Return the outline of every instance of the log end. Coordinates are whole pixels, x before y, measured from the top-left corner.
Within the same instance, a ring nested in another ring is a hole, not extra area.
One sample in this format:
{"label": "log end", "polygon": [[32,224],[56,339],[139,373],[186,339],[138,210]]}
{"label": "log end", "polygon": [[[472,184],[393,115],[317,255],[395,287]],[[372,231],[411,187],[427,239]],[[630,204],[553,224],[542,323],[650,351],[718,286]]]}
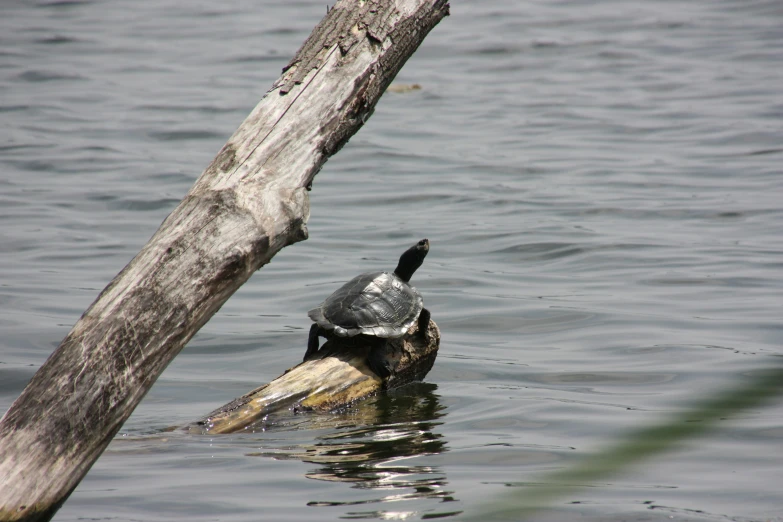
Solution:
{"label": "log end", "polygon": [[372,371],[367,363],[367,359],[371,346],[366,337],[360,336],[349,338],[332,337],[314,354],[304,362],[320,361],[330,357],[335,357],[352,366],[358,371],[372,378],[381,389],[392,389],[414,381],[423,379],[433,366],[440,344],[440,331],[436,323],[430,319],[426,337],[421,334],[417,324],[413,325],[403,337],[386,340],[383,350],[383,360],[392,373],[384,378]]}

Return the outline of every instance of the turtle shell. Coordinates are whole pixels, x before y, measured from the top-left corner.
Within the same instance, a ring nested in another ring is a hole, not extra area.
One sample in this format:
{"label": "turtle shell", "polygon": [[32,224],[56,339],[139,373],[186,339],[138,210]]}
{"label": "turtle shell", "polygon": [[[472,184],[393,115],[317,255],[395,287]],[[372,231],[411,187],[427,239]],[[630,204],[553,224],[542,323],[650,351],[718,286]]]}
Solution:
{"label": "turtle shell", "polygon": [[355,277],[331,295],[319,306],[308,312],[309,317],[324,329],[333,331],[339,337],[352,337],[359,334],[371,335],[383,338],[394,338],[403,336],[418,318],[423,306],[422,298],[416,288],[401,280],[396,274],[387,272],[368,272]]}

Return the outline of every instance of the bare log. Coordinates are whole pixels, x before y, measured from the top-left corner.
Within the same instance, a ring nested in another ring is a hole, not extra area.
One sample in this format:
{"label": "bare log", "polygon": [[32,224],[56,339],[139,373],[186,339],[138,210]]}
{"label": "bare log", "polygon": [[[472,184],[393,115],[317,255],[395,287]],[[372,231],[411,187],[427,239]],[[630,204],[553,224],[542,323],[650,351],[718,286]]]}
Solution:
{"label": "bare log", "polygon": [[281,411],[329,411],[345,407],[357,400],[386,389],[391,389],[423,378],[429,371],[434,363],[440,343],[440,330],[431,319],[428,328],[429,337],[426,341],[418,332],[418,325],[414,325],[403,338],[386,340],[385,355],[393,374],[383,379],[371,371],[367,364],[367,355],[371,347],[364,336],[352,338],[335,338],[326,342],[317,353],[306,361],[287,371],[283,375],[214,411],[204,419],[188,427],[189,432],[215,434],[235,432],[249,428],[268,416]]}
{"label": "bare log", "polygon": [[314,30],[273,86],[236,131],[175,210],[167,218],[140,252],[99,295],[0,421],[0,520],[49,520],[81,480],[170,361],[219,308],[253,274],[284,247],[307,238],[306,223],[309,217],[309,186],[329,156],[337,152],[370,116],[379,98],[431,29],[449,12],[444,0],[339,1]]}

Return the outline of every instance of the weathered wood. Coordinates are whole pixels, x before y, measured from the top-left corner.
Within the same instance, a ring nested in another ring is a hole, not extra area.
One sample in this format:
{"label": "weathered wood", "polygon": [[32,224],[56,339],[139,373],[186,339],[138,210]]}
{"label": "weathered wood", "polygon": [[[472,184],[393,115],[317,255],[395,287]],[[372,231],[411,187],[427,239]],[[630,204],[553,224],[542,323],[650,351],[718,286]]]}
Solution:
{"label": "weathered wood", "polygon": [[275,84],[236,131],[185,197],[141,251],[99,295],[0,421],[0,520],[48,520],[80,481],[170,361],[243,282],[284,247],[307,238],[309,210],[308,188],[328,157],[338,151],[369,117],[382,93],[427,34],[448,12],[448,4],[441,0],[398,0],[394,2],[339,0],[318,25]]}
{"label": "weathered wood", "polygon": [[386,357],[393,369],[392,374],[384,379],[372,372],[367,365],[367,355],[370,349],[365,337],[347,338],[335,338],[326,342],[316,354],[269,383],[260,387],[214,411],[204,419],[188,427],[189,432],[215,434],[230,433],[250,428],[268,416],[282,410],[307,411],[328,411],[345,407],[357,400],[386,389],[391,389],[423,378],[429,371],[434,363],[440,343],[440,330],[431,319],[428,327],[429,343],[418,332],[418,325],[414,325],[403,338],[388,340],[386,344]]}

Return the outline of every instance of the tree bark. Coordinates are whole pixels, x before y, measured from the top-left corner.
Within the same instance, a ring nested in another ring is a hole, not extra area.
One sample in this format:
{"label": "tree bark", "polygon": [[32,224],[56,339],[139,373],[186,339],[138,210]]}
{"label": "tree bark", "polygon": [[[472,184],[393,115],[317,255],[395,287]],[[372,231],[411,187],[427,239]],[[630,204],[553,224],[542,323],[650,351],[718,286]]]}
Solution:
{"label": "tree bark", "polygon": [[99,295],[0,421],[0,520],[49,520],[81,480],[170,361],[219,308],[253,274],[284,247],[307,238],[306,223],[309,217],[309,187],[321,167],[367,120],[384,90],[430,31],[449,11],[444,0],[398,0],[394,2],[340,0],[317,26],[278,79],[142,250]]}

